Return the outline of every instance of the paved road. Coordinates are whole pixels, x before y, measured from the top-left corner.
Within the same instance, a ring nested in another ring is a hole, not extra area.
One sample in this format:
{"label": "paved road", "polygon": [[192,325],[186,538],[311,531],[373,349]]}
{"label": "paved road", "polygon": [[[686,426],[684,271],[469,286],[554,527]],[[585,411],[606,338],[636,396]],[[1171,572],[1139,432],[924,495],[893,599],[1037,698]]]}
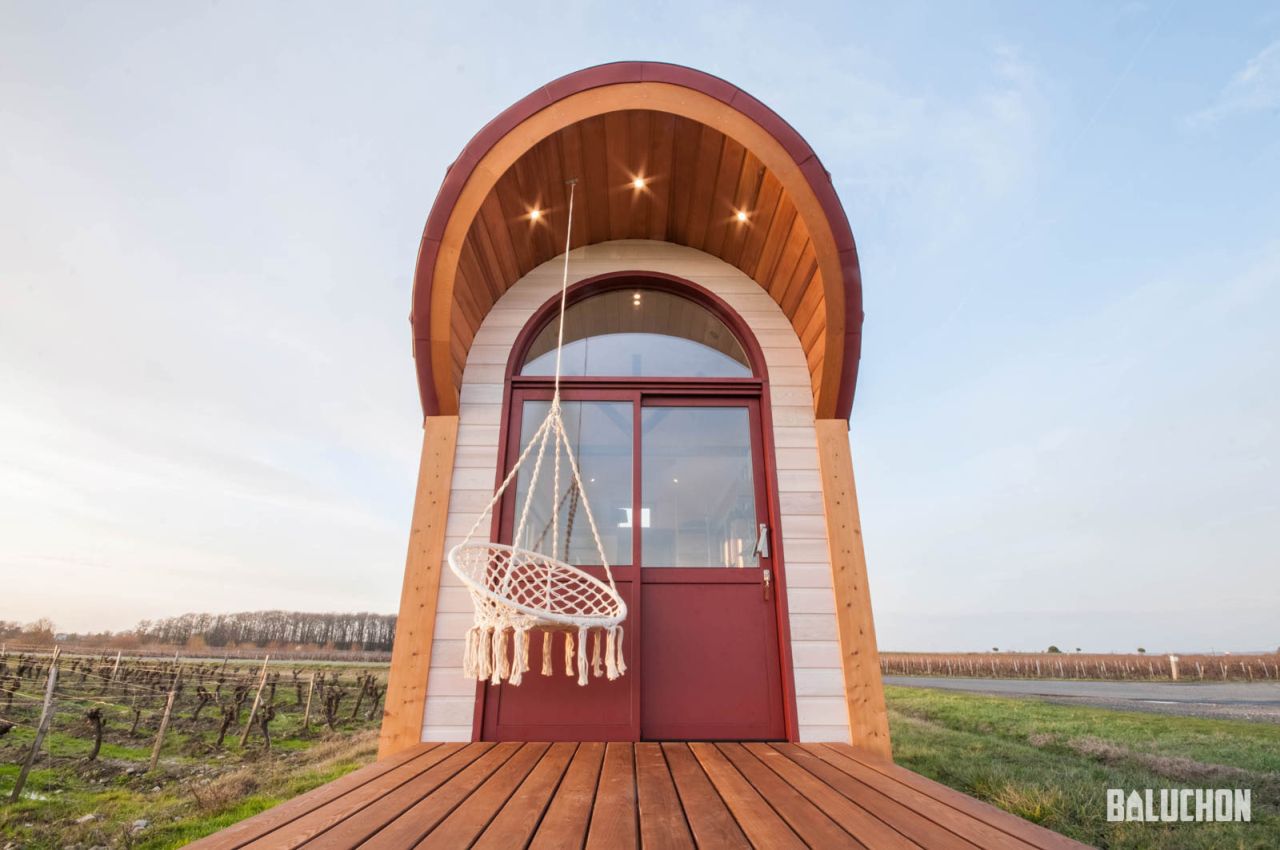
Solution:
{"label": "paved road", "polygon": [[1254,720],[1280,723],[1280,682],[1252,683],[1176,683],[956,678],[905,676],[885,676],[885,684],[964,691],[1006,696],[1040,698],[1050,702],[1084,704],[1116,709],[1210,717]]}

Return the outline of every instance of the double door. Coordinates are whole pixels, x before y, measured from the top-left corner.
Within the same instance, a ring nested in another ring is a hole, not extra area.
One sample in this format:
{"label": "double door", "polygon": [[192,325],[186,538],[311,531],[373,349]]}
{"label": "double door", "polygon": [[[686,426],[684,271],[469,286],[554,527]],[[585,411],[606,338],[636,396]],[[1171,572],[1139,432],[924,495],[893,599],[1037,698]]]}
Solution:
{"label": "double door", "polygon": [[[582,388],[561,391],[564,421],[579,462],[583,486],[617,585],[629,608],[623,647],[629,673],[614,682],[595,677],[585,688],[565,673],[563,635],[554,638],[555,675],[540,676],[542,640],[533,640],[532,669],[519,687],[481,685],[480,730],[484,740],[767,740],[785,737],[776,591],[779,578],[772,547],[759,398],[748,394],[683,395],[660,391]],[[603,578],[599,554],[578,493],[564,467],[557,491],[548,456],[518,544],[552,554]],[[550,390],[519,387],[513,391],[504,457],[511,463],[542,422],[550,402]],[[497,534],[512,542],[532,473],[524,468],[499,513]],[[552,523],[552,504],[558,505],[558,522]]]}

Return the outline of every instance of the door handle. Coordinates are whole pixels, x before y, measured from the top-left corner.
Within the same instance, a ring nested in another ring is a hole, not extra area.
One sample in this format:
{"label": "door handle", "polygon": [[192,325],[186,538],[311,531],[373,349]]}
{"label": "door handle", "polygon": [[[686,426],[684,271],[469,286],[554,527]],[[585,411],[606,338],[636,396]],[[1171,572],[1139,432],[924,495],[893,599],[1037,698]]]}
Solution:
{"label": "door handle", "polygon": [[760,558],[769,558],[769,526],[765,523],[758,523],[758,534],[753,553]]}
{"label": "door handle", "polygon": [[764,569],[762,572],[762,581],[764,600],[769,601],[771,597],[771,587],[772,577],[770,569]]}

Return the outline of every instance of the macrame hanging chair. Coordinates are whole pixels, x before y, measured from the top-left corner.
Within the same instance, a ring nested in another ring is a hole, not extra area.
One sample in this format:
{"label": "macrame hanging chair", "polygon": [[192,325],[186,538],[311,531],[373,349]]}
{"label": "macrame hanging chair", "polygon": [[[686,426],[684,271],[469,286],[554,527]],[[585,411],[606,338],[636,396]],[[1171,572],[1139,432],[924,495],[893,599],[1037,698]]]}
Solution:
{"label": "macrame hanging chair", "polygon": [[[475,623],[466,633],[463,675],[496,685],[505,680],[518,687],[529,668],[530,631],[542,630],[542,675],[552,675],[554,633],[564,633],[564,674],[577,676],[578,685],[587,685],[592,674],[613,680],[626,673],[622,645],[627,608],[616,587],[563,418],[560,384],[575,180],[570,181],[554,390],[548,413],[461,543],[448,553],[449,568],[468,588],[474,605]],[[546,454],[554,455],[551,518],[534,541],[523,547],[473,539],[483,522],[490,517],[523,466],[534,461],[512,540],[517,543],[524,541]],[[560,546],[560,510],[568,502],[562,550],[566,559],[579,505],[586,517],[606,580],[602,581],[556,557]],[[571,478],[563,496],[559,496],[563,456]],[[538,552],[549,538],[553,555]],[[589,662],[586,642],[592,641]]]}

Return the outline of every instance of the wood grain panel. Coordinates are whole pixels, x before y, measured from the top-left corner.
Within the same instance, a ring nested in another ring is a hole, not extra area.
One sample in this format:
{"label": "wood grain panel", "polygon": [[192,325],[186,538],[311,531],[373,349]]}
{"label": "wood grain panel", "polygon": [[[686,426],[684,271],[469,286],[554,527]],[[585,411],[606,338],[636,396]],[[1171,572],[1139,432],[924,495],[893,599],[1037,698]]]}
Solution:
{"label": "wood grain panel", "polygon": [[866,562],[852,466],[847,424],[842,420],[819,420],[816,424],[826,512],[832,580],[835,593],[837,623],[841,648],[848,715],[853,744],[890,760],[892,755],[867,577]]}
{"label": "wood grain panel", "polygon": [[650,742],[635,744],[637,792],[637,805],[639,816],[641,845],[648,850],[692,850],[694,844],[669,767],[659,744]]}
{"label": "wood grain panel", "polygon": [[691,743],[689,747],[742,830],[755,847],[802,849],[806,846],[754,787],[742,776],[712,743]]}
{"label": "wood grain panel", "polygon": [[505,850],[509,848],[526,846],[554,794],[577,747],[575,743],[559,742],[552,745],[545,755],[473,845],[473,850]]}
{"label": "wood grain panel", "polygon": [[424,425],[423,446],[397,624],[397,639],[394,644],[379,742],[379,758],[385,758],[420,742],[426,699],[432,642],[434,637],[446,525],[450,499],[458,420],[456,416],[428,417]]}
{"label": "wood grain panel", "polygon": [[567,847],[581,847],[586,837],[606,746],[599,742],[586,742],[579,746],[558,789],[529,846],[530,850],[560,850]]}
{"label": "wood grain panel", "polygon": [[[743,270],[778,303],[797,333],[809,329],[805,345],[810,388],[815,388],[826,342],[826,324],[814,325],[815,312],[823,302],[821,264],[809,227],[780,180],[751,149],[717,129],[690,118],[657,111],[629,109],[589,117],[542,138],[507,168],[481,203],[458,252],[452,303],[450,350],[455,377],[465,362],[476,330],[493,304],[524,274],[562,251],[567,202],[564,180],[579,177],[573,246],[639,238],[662,239],[704,250]],[[646,178],[642,190],[629,185],[637,175]],[[736,210],[749,214],[746,223],[735,219]],[[543,214],[537,222],[528,217],[535,207]]]}
{"label": "wood grain panel", "polygon": [[634,759],[633,747],[630,743],[611,742],[607,745],[586,843],[587,850],[625,850],[638,847],[638,832]]}
{"label": "wood grain panel", "polygon": [[858,849],[864,847],[820,809],[769,769],[739,743],[720,743],[715,746],[737,769],[753,788],[768,800],[768,804],[784,819],[791,828],[809,847]]}

